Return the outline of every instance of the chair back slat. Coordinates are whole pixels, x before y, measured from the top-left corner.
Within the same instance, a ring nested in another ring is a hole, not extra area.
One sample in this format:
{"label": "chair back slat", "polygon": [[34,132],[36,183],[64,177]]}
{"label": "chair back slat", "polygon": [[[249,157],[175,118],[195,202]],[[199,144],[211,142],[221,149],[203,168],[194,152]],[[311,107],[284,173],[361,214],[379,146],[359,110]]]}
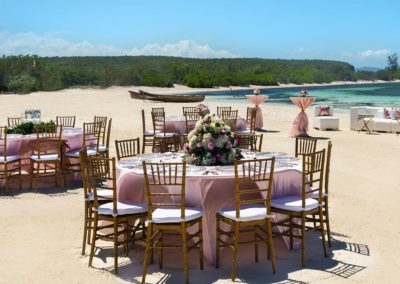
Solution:
{"label": "chair back slat", "polygon": [[261,152],[262,148],[263,138],[263,134],[256,134],[252,133],[246,134],[240,133],[236,133],[234,138],[237,138],[238,147],[242,149],[250,150],[254,151]]}
{"label": "chair back slat", "polygon": [[22,120],[20,117],[10,117],[7,119],[8,127],[14,127],[20,124],[21,124]]}
{"label": "chair back slat", "polygon": [[227,111],[231,111],[231,107],[218,107],[217,105],[217,114],[220,118],[222,114],[222,112]]}
{"label": "chair back slat", "polygon": [[295,146],[295,156],[298,157],[299,155],[306,154],[314,153],[316,151],[317,141],[319,141],[315,138],[309,137],[296,137]]}
{"label": "chair back slat", "polygon": [[148,218],[151,223],[153,209],[169,207],[177,207],[181,209],[181,219],[184,220],[185,216],[185,191],[186,169],[186,162],[178,163],[148,163],[143,161],[144,178],[146,190],[148,209]]}
{"label": "chair back slat", "polygon": [[229,111],[222,111],[221,118],[225,123],[227,125],[230,127],[232,132],[234,132],[236,128],[238,114],[238,110],[231,110]]}
{"label": "chair back slat", "polygon": [[160,107],[156,108],[152,108],[152,112],[158,112],[165,113],[164,107]]}
{"label": "chair back slat", "polygon": [[117,156],[118,161],[122,159],[123,158],[134,157],[140,154],[140,140],[141,139],[137,138],[136,139],[116,140],[115,139],[115,144]]}
{"label": "chair back slat", "polygon": [[183,113],[184,117],[187,112],[194,113],[194,112],[198,113],[197,107],[182,107],[183,111]]}
{"label": "chair back slat", "polygon": [[99,142],[101,145],[105,145],[106,139],[106,133],[107,123],[108,117],[102,116],[94,116],[94,121],[95,123],[99,122],[101,123],[99,127],[100,127],[100,131],[96,134],[99,136]]}
{"label": "chair back slat", "polygon": [[199,113],[195,111],[194,112],[190,112],[189,111],[185,112],[186,133],[187,134],[188,134],[194,129],[197,122],[201,118]]}
{"label": "chair back slat", "polygon": [[56,116],[56,123],[57,125],[61,125],[64,127],[62,128],[70,127],[74,128],[75,126],[76,116]]}
{"label": "chair back slat", "polygon": [[272,158],[255,160],[235,160],[234,164],[235,174],[235,192],[236,200],[235,204],[236,210],[236,218],[240,218],[240,209],[241,205],[250,204],[261,204],[265,206],[266,210],[266,214],[270,214],[270,203],[272,191],[272,185],[275,161],[275,157]]}

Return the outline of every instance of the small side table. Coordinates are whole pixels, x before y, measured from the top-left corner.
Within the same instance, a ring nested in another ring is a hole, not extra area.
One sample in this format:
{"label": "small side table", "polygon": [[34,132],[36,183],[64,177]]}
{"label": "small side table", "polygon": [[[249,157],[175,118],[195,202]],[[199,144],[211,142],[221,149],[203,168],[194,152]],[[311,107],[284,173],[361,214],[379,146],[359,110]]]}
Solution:
{"label": "small side table", "polygon": [[359,129],[359,133],[360,132],[364,130],[367,131],[368,134],[371,134],[371,129],[370,131],[369,125],[374,118],[374,115],[358,115],[358,120],[362,120],[363,121],[363,125],[361,129]]}

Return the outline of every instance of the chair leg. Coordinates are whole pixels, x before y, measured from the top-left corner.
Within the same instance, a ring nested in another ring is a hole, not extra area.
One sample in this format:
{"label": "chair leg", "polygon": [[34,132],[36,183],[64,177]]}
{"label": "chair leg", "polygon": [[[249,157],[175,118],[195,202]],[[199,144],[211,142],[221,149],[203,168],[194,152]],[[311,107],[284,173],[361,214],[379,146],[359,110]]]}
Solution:
{"label": "chair leg", "polygon": [[162,269],[163,267],[163,234],[161,229],[160,234],[160,246],[161,246],[159,250],[159,268]]}
{"label": "chair leg", "polygon": [[146,139],[144,135],[143,136],[142,142],[143,140],[142,147],[142,153],[146,152],[145,151],[145,149]]}
{"label": "chair leg", "polygon": [[186,225],[183,221],[181,224],[182,243],[182,248],[184,265],[185,283],[189,284],[189,280],[188,261],[187,245],[186,230]]}
{"label": "chair leg", "polygon": [[235,222],[234,227],[234,242],[233,251],[232,266],[232,270],[231,279],[234,283],[236,276],[236,270],[237,254],[238,250],[239,234],[239,223],[237,222]]}
{"label": "chair leg", "polygon": [[7,196],[9,192],[8,181],[8,174],[7,163],[4,164],[4,168],[5,176],[4,174],[5,188],[5,189]]}
{"label": "chair leg", "polygon": [[289,228],[290,232],[289,230],[290,236],[290,250],[293,250],[293,220],[292,216],[289,216]]}
{"label": "chair leg", "polygon": [[124,224],[124,239],[125,237],[124,243],[125,257],[128,257],[129,255],[129,249],[128,245],[129,241],[128,231],[129,225],[128,227],[128,222],[127,220]]}
{"label": "chair leg", "polygon": [[144,263],[142,279],[142,283],[145,283],[145,281],[147,273],[147,269],[149,264],[150,254],[152,243],[151,241],[153,233],[153,224],[151,223],[148,224],[147,234],[146,247],[145,252]]}
{"label": "chair leg", "polygon": [[202,227],[202,219],[200,219],[199,222],[199,247],[200,263],[200,269],[202,270],[204,269],[204,265],[203,246]]}
{"label": "chair leg", "polygon": [[325,219],[327,234],[328,241],[328,245],[330,248],[332,247],[331,238],[330,222],[329,217],[328,200],[328,198],[326,197],[324,202],[325,212]]}
{"label": "chair leg", "polygon": [[113,219],[113,223],[114,243],[114,274],[117,275],[118,273],[118,220],[115,216]]}
{"label": "chair leg", "polygon": [[257,235],[257,226],[254,226],[254,250],[255,258],[255,262],[258,263],[258,250]]}
{"label": "chair leg", "polygon": [[328,256],[327,252],[325,236],[324,224],[322,208],[320,205],[319,210],[320,224],[321,230],[322,246],[323,244],[324,256],[326,257]]}
{"label": "chair leg", "polygon": [[89,265],[91,268],[93,259],[94,254],[96,238],[98,222],[98,216],[96,212],[94,218],[93,230],[91,244],[91,248],[89,261]]}
{"label": "chair leg", "polygon": [[216,268],[219,268],[220,250],[220,232],[219,234],[220,228],[220,219],[218,214],[217,212],[216,219]]}
{"label": "chair leg", "polygon": [[[87,238],[87,244],[90,244],[91,242],[91,236],[93,224],[93,213],[92,206],[89,206],[88,209],[88,217]],[[94,233],[95,235],[95,230]]]}
{"label": "chair leg", "polygon": [[313,221],[314,230],[317,228],[316,223],[316,214],[314,214],[312,215]]}
{"label": "chair leg", "polygon": [[18,164],[19,170],[18,176],[19,184],[19,189],[21,192],[22,188],[22,168],[21,161],[20,159]]}
{"label": "chair leg", "polygon": [[267,229],[268,241],[268,245],[267,250],[268,248],[268,254],[270,257],[272,265],[272,270],[275,275],[276,271],[276,267],[274,251],[272,235],[272,229],[271,222],[270,218],[267,218]]}
{"label": "chair leg", "polygon": [[305,265],[305,215],[303,211],[302,215],[301,226],[301,262],[303,268]]}
{"label": "chair leg", "polygon": [[31,159],[30,164],[30,190],[32,190],[33,183],[34,167],[34,163]]}
{"label": "chair leg", "polygon": [[81,254],[84,255],[85,255],[86,243],[87,239],[88,223],[88,205],[86,201],[85,200],[84,209],[84,220],[83,237],[82,250]]}

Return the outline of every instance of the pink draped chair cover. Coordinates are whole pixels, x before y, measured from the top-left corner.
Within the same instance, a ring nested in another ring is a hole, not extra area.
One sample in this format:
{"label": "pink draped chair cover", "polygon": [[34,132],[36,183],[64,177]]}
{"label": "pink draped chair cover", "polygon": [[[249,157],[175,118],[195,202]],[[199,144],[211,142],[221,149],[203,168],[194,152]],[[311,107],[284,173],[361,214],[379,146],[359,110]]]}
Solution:
{"label": "pink draped chair cover", "polygon": [[[234,176],[187,176],[186,185],[186,205],[191,207],[200,208],[204,211],[203,224],[203,236],[204,256],[211,264],[215,263],[216,233],[216,214],[222,207],[231,207],[235,205]],[[124,200],[129,200],[137,202],[146,202],[146,195],[143,175],[123,168],[117,167],[117,199],[121,201]],[[273,185],[272,198],[274,198],[291,195],[301,195],[302,176],[301,171],[294,169],[288,169],[280,170],[276,169],[274,174]],[[275,220],[279,220],[286,215],[274,214]],[[294,238],[294,246],[297,248],[300,242]],[[288,238],[284,238],[285,243],[289,248],[289,242]],[[168,191],[168,188],[163,189]]]}
{"label": "pink draped chair cover", "polygon": [[255,105],[256,109],[256,120],[255,125],[256,129],[261,129],[263,126],[263,117],[262,112],[259,106],[261,104],[265,102],[269,97],[270,96],[262,95],[245,95],[246,99],[251,103]]}
{"label": "pink draped chair cover", "polygon": [[[173,133],[175,133],[179,135],[184,135],[186,132],[186,124],[185,117],[183,116],[168,116],[170,117],[166,117],[165,124],[166,132]],[[236,130],[245,130],[247,126],[246,121],[244,118],[239,117],[237,120],[236,126]]]}
{"label": "pink draped chair cover", "polygon": [[[24,189],[29,182],[29,175],[28,175],[30,168],[30,157],[32,150],[36,148],[36,134],[26,135],[15,135],[9,134],[7,138],[7,155],[20,155],[21,159],[22,169],[25,174],[23,173],[23,185]],[[80,149],[83,144],[83,133],[81,129],[74,129],[76,130],[63,131],[62,138],[67,148],[72,149]],[[40,186],[46,186],[41,180]],[[79,178],[77,175],[72,178],[75,180]],[[52,180],[48,185],[53,185]],[[13,187],[13,183],[11,186]]]}
{"label": "pink draped chair cover", "polygon": [[300,112],[295,119],[292,125],[292,130],[291,128],[290,136],[294,137],[301,136],[308,136],[308,127],[309,123],[307,114],[305,113],[305,109],[313,103],[315,102],[316,98],[312,97],[290,97],[290,99],[294,104],[298,106],[301,111]]}

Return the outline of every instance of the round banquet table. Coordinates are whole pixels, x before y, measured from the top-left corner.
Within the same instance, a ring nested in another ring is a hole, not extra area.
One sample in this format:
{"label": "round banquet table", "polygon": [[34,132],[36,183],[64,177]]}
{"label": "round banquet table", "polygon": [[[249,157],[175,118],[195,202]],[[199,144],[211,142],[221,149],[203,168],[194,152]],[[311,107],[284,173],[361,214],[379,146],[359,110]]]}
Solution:
{"label": "round banquet table", "polygon": [[309,123],[307,115],[304,110],[313,103],[315,102],[316,98],[314,97],[290,97],[290,99],[293,103],[299,107],[300,111],[300,112],[296,117],[292,125],[292,128],[290,134],[291,137],[304,136],[309,136],[307,132],[308,132],[308,127]]}
{"label": "round banquet table", "polygon": [[[36,150],[36,143],[37,135],[35,134],[28,135],[14,134],[7,134],[7,155],[19,155],[21,158],[21,163],[23,172],[23,185],[27,184],[29,181],[29,175],[28,175],[30,168],[30,156],[35,148]],[[63,151],[74,149],[80,149],[83,144],[83,132],[82,128],[65,128],[62,133],[63,147],[62,146]],[[72,177],[74,180],[79,178],[77,174]],[[45,185],[41,182],[40,186]]]}
{"label": "round banquet table", "polygon": [[[203,236],[204,256],[211,263],[215,263],[216,231],[216,214],[221,208],[234,206],[235,202],[234,177],[234,170],[233,166],[221,166],[199,167],[188,165],[187,169],[185,198],[187,207],[201,208],[204,212],[203,221]],[[143,154],[134,159],[120,160],[117,166],[117,198],[121,201],[128,200],[146,203],[146,196],[143,172],[141,164],[143,160],[155,162],[180,162],[182,158],[178,153],[165,153],[163,154]],[[287,156],[283,153],[273,152],[261,152],[259,153],[249,152],[244,153],[245,158],[266,157],[276,156],[276,160],[275,171],[273,181],[272,198],[280,197],[290,195],[301,195],[302,182],[301,163],[297,158]],[[280,220],[285,215],[273,214],[274,221]],[[284,238],[285,243],[289,248],[289,242],[288,238]],[[295,239],[294,247],[298,247],[299,243],[297,239]],[[278,230],[282,231],[285,229],[277,227]],[[162,189],[168,191],[168,186]]]}
{"label": "round banquet table", "polygon": [[256,109],[256,120],[255,125],[256,129],[262,129],[263,125],[263,117],[261,109],[259,106],[261,104],[268,100],[269,96],[263,95],[245,95],[246,99],[251,103],[255,105]]}
{"label": "round banquet table", "polygon": [[[165,132],[171,133],[175,133],[179,135],[183,135],[186,134],[186,123],[185,116],[169,116],[165,118]],[[246,124],[246,120],[244,118],[238,117],[236,125],[236,130],[245,130],[247,126]]]}

